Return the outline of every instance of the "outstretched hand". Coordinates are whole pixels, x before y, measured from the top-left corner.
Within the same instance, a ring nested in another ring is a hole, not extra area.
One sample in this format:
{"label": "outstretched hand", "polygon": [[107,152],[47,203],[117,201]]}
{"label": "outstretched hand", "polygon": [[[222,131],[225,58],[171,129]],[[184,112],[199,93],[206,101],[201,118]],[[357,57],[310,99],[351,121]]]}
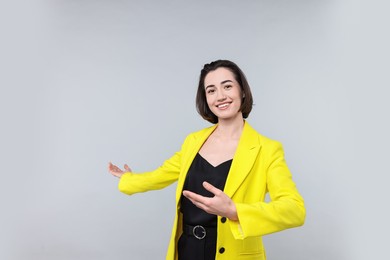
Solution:
{"label": "outstretched hand", "polygon": [[115,165],[110,162],[109,161],[108,167],[108,171],[114,176],[119,178],[126,172],[132,172],[132,171],[126,163],[124,166],[124,170],[120,169],[119,167]]}
{"label": "outstretched hand", "polygon": [[237,221],[238,217],[235,205],[233,201],[221,190],[215,187],[207,182],[203,182],[203,187],[214,195],[214,197],[208,197],[202,196],[193,192],[186,190],[183,191],[183,195],[191,201],[194,205],[208,213],[225,217],[229,218],[230,220]]}

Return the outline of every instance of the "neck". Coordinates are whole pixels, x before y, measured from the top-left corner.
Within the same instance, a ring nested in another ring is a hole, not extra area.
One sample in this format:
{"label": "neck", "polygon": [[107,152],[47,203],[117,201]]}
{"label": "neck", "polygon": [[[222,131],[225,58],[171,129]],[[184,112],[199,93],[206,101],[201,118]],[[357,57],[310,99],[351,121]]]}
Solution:
{"label": "neck", "polygon": [[244,121],[242,117],[241,115],[241,117],[237,117],[233,119],[227,120],[219,120],[218,125],[216,130],[216,134],[222,138],[239,138],[241,135],[242,130],[244,126]]}

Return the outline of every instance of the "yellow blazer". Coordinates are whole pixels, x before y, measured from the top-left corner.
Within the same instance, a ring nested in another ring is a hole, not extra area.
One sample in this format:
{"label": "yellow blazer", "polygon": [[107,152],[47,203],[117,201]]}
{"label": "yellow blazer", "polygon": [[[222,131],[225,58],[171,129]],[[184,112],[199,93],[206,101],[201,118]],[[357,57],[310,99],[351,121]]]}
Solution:
{"label": "yellow blazer", "polygon": [[[305,218],[304,202],[297,190],[285,161],[283,149],[281,144],[257,133],[246,121],[230,169],[224,191],[235,203],[239,221],[222,221],[218,215],[216,259],[224,259],[228,260],[239,259],[265,260],[266,258],[261,236],[286,229],[303,225]],[[177,180],[176,201],[177,209],[170,242],[166,258],[168,260],[177,260],[177,243],[182,231],[182,215],[180,211],[180,200],[186,175],[193,160],[203,144],[218,125],[214,125],[187,136],[180,151],[167,160],[156,170],[140,174],[130,173],[123,174],[119,183],[119,191],[130,195],[136,193],[164,188]],[[270,202],[264,202],[267,191],[269,192]]]}

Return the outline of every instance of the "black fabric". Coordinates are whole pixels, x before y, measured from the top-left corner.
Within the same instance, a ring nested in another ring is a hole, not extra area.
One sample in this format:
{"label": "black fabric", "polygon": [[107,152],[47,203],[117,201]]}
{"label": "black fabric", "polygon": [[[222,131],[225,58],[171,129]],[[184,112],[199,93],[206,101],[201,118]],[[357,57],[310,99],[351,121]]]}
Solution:
{"label": "black fabric", "polygon": [[[206,212],[198,208],[182,195],[181,198],[181,205],[180,209],[183,215],[183,221],[184,227],[200,225],[207,229],[207,233],[204,239],[199,240],[187,229],[179,239],[178,244],[179,260],[211,260],[215,259],[217,234],[216,230],[217,224],[217,216]],[[207,197],[211,197],[215,196],[203,187],[202,183],[206,181],[219,189],[223,190],[226,182],[227,176],[233,159],[224,162],[215,167],[206,160],[198,153],[194,159],[189,169],[183,188],[184,190],[188,190]]]}

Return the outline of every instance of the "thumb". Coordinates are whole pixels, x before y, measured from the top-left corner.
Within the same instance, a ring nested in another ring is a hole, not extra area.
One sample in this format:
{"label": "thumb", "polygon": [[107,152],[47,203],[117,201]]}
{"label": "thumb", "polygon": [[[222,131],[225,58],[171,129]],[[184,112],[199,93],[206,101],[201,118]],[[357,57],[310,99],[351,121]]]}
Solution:
{"label": "thumb", "polygon": [[124,166],[124,169],[128,172],[132,172],[132,171],[126,163]]}

